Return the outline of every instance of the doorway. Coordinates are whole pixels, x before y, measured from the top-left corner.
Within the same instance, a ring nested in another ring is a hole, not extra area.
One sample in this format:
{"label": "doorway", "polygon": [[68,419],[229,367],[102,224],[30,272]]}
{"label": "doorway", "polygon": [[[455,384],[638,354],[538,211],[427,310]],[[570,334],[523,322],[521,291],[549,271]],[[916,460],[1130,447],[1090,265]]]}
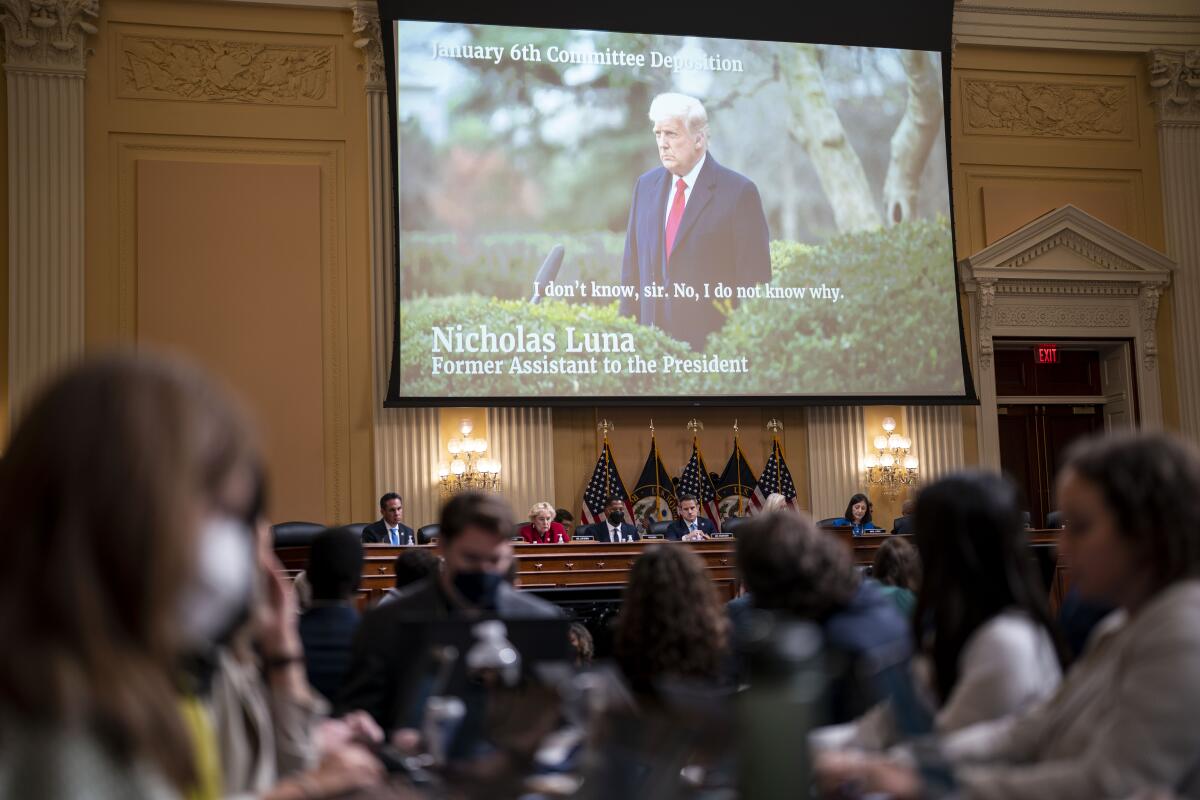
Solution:
{"label": "doorway", "polygon": [[1050,344],[1026,340],[996,341],[996,385],[1001,468],[1011,476],[1023,493],[1032,528],[1048,527],[1047,517],[1054,508],[1054,479],[1069,446],[1079,439],[1100,431],[1128,429],[1136,424],[1137,410],[1129,341],[1123,340],[1060,341]]}

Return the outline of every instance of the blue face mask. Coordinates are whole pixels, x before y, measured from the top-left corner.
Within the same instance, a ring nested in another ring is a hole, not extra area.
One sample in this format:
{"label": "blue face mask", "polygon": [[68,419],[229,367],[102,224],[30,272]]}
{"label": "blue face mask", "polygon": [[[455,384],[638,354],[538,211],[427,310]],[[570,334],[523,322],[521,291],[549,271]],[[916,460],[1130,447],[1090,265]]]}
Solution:
{"label": "blue face mask", "polygon": [[498,574],[478,571],[474,572],[457,572],[453,579],[453,584],[457,592],[471,605],[483,609],[495,609],[497,594],[500,586],[504,581],[504,577]]}

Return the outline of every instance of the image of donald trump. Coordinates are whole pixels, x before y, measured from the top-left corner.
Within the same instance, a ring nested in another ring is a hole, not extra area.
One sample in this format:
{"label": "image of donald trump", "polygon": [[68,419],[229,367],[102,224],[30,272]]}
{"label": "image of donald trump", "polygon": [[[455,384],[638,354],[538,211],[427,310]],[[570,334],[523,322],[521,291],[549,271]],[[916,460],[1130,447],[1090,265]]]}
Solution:
{"label": "image of donald trump", "polygon": [[[732,300],[736,305],[736,287],[769,282],[771,275],[768,227],[757,186],[746,177],[719,164],[708,151],[709,135],[708,115],[699,100],[681,93],[663,93],[653,99],[649,112],[661,165],[637,178],[630,210],[622,268],[622,284],[639,286],[639,297],[622,299],[621,313],[658,328],[700,351],[708,335],[722,326],[724,318],[711,293],[719,282],[735,290]],[[675,296],[674,284],[689,284],[700,299]],[[655,284],[665,289],[661,293],[646,290]],[[704,298],[704,283],[710,284],[710,297]]]}

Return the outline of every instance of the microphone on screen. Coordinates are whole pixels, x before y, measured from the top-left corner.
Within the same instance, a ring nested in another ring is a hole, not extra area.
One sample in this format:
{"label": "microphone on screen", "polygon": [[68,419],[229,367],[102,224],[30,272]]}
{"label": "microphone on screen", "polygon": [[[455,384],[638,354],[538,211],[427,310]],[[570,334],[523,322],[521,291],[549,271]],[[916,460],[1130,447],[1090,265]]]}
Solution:
{"label": "microphone on screen", "polygon": [[[560,244],[553,247],[538,271],[534,281],[537,287],[542,287],[556,278],[561,267],[564,253],[564,246]],[[536,289],[529,302],[537,304],[541,301],[543,295]]]}

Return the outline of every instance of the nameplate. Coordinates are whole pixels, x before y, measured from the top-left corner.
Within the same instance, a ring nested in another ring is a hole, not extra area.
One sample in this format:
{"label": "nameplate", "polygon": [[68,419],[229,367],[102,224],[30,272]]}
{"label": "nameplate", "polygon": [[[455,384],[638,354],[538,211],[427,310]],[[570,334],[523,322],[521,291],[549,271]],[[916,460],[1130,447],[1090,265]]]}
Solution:
{"label": "nameplate", "polygon": [[642,535],[642,538],[646,540],[664,540],[665,536],[662,534],[655,534],[647,533]]}
{"label": "nameplate", "polygon": [[519,535],[515,535],[510,537],[511,541],[516,542],[525,542],[524,537]]}
{"label": "nameplate", "polygon": [[577,535],[573,537],[573,541],[582,542],[592,542],[595,540],[593,535]]}
{"label": "nameplate", "polygon": [[732,538],[734,534],[727,532],[715,532],[710,534],[710,538]]}

